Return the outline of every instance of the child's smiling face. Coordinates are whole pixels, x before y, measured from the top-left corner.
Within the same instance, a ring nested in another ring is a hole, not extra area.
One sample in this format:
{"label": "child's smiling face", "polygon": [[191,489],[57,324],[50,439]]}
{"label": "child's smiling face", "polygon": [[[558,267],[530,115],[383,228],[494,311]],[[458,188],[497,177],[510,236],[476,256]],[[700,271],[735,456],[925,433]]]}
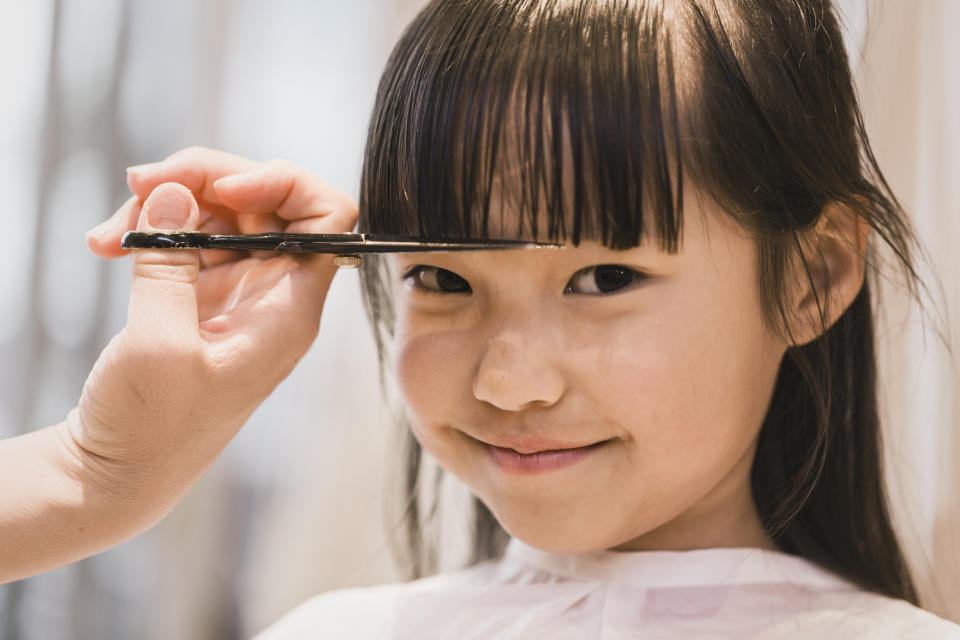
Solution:
{"label": "child's smiling face", "polygon": [[[749,479],[754,450],[786,345],[764,323],[759,302],[755,242],[712,204],[688,190],[685,196],[683,240],[678,254],[661,253],[653,239],[634,249],[616,252],[591,241],[563,249],[397,254],[396,274],[405,274],[417,265],[427,266],[398,283],[395,366],[415,436],[445,469],[457,475],[482,499],[509,533],[535,546],[559,552],[582,552],[616,547],[624,549],[679,549],[718,546],[770,546],[752,503]],[[517,454],[596,444],[591,449],[535,456]]]}

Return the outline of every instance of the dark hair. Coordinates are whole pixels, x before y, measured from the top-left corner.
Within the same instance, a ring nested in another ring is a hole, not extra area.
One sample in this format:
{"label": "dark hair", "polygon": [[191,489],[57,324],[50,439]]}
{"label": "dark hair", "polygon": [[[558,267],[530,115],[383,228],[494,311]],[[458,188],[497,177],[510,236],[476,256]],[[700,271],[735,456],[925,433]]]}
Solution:
{"label": "dark hair", "polygon": [[[420,12],[397,43],[382,76],[369,129],[359,197],[361,232],[416,234],[429,238],[490,236],[489,213],[493,197],[500,197],[521,214],[518,235],[551,240],[596,238],[612,249],[635,247],[652,231],[663,249],[674,253],[682,241],[682,180],[687,177],[756,238],[762,308],[769,326],[792,337],[785,298],[799,272],[813,284],[808,258],[817,245],[808,237],[831,202],[864,218],[897,261],[915,298],[919,281],[912,262],[919,248],[901,207],[880,173],[865,132],[835,11],[828,0],[679,0],[675,1],[435,0]],[[877,246],[868,248],[869,277],[850,307],[828,328],[821,308],[821,337],[786,351],[760,436],[751,477],[753,495],[764,526],[776,544],[876,592],[917,603],[917,594],[890,521],[884,489],[876,386],[871,281],[877,279]],[[362,270],[365,305],[375,330],[381,361],[381,382],[394,319],[385,262],[366,258]],[[437,562],[423,542],[420,499],[421,450],[407,429],[407,542],[413,550],[413,577],[429,571]],[[501,554],[506,534],[477,498],[473,562]],[[830,283],[816,294],[825,306]]]}

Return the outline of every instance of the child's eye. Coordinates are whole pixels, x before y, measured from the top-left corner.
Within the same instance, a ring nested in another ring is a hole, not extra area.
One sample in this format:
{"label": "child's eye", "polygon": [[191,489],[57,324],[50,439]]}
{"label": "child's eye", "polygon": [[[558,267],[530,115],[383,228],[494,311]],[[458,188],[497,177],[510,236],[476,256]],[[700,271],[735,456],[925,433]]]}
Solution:
{"label": "child's eye", "polygon": [[[563,292],[587,295],[600,295],[622,289],[645,279],[645,275],[631,268],[619,265],[594,265],[580,270],[573,276]],[[414,265],[403,274],[402,281],[413,280],[413,286],[424,293],[436,294],[473,293],[468,283],[465,279],[453,272],[445,269],[423,265]]]}
{"label": "child's eye", "polygon": [[643,274],[626,266],[618,265],[594,265],[580,270],[575,273],[565,288],[563,293],[577,293],[587,295],[599,295],[625,288],[635,282],[639,282],[647,277]]}
{"label": "child's eye", "polygon": [[414,283],[414,287],[426,293],[436,294],[459,293],[471,293],[472,291],[467,281],[455,273],[445,269],[423,265],[415,265],[404,273],[402,280],[405,282],[412,279]]}
{"label": "child's eye", "polygon": [[[625,288],[631,284],[643,280],[646,276],[630,268],[619,265],[596,265],[578,270],[565,288],[563,293],[576,293],[586,295],[600,295]],[[412,279],[416,288],[426,293],[444,294],[449,293],[471,293],[472,291],[467,281],[455,273],[445,269],[423,265],[415,265],[406,271],[402,278],[403,282]]]}

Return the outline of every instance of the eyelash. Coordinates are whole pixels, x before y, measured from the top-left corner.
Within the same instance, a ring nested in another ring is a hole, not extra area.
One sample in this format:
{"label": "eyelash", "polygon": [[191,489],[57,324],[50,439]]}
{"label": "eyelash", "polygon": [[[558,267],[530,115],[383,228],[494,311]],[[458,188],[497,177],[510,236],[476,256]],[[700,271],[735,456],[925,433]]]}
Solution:
{"label": "eyelash", "polygon": [[[610,291],[597,294],[582,294],[595,296],[614,295],[632,288],[649,277],[645,274],[629,267],[615,264],[601,264],[583,268],[579,270],[571,277],[571,282],[581,274],[597,268],[606,267],[621,269],[629,273],[631,277],[629,282],[623,286]],[[443,271],[457,275],[451,271],[426,265],[414,265],[407,269],[401,278],[403,282],[425,271],[432,270],[436,272]],[[414,284],[415,288],[422,293],[434,295],[450,295],[466,293],[471,293],[472,289],[465,291],[457,291],[451,292],[426,288],[421,284]],[[569,284],[564,288],[564,293],[571,293]],[[465,282],[467,281],[458,275]]]}

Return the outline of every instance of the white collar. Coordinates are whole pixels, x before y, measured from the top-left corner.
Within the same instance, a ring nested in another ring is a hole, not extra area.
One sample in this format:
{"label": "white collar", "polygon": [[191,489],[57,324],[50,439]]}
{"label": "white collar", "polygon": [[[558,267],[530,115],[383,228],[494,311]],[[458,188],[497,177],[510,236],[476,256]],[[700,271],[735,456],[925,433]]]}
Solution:
{"label": "white collar", "polygon": [[665,587],[784,583],[845,590],[860,589],[856,585],[824,569],[804,558],[782,552],[758,548],[713,548],[684,551],[617,551],[609,550],[580,554],[560,554],[537,549],[515,538],[510,539],[504,557],[505,561],[534,567],[547,572],[580,581],[607,581],[649,587]]}

